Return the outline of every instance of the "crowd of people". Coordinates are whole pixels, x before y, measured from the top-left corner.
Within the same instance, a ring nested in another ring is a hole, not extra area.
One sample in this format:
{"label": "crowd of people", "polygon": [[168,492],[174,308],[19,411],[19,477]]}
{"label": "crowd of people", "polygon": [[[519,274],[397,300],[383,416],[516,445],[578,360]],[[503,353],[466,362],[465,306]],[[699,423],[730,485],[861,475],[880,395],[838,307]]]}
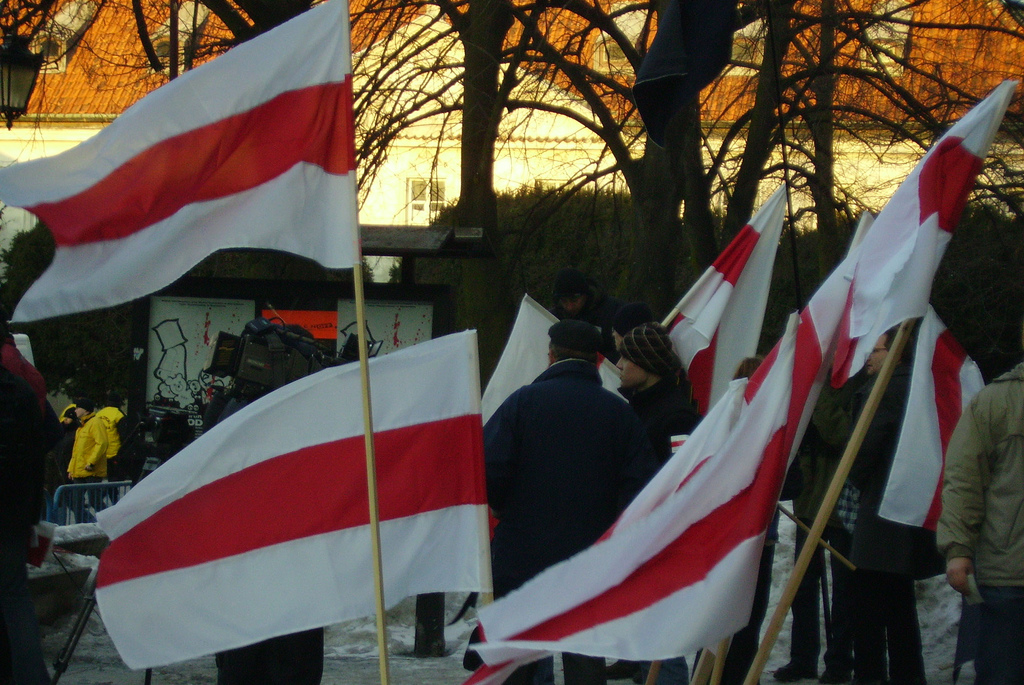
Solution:
{"label": "crowd of people", "polygon": [[[899,434],[910,384],[911,354],[902,351],[849,475],[840,503],[822,535],[831,545],[831,593],[826,610],[824,669],[819,676],[820,634],[819,583],[828,576],[823,553],[819,549],[794,599],[790,661],[772,674],[779,683],[816,679],[823,683],[926,685],[913,581],[944,572],[951,586],[971,599],[983,600],[976,668],[979,685],[1024,684],[1024,363],[994,381],[969,404],[949,444],[939,533],[882,519],[878,512]],[[626,303],[608,295],[579,270],[564,269],[555,274],[552,311],[560,320],[549,328],[548,367],[536,380],[511,394],[483,427],[488,499],[497,522],[491,546],[495,597],[505,596],[547,568],[591,546],[701,420],[682,363],[665,328],[643,302]],[[48,682],[25,572],[26,548],[40,511],[44,454],[53,448],[67,455],[66,477],[73,484],[106,480],[120,448],[121,398],[111,393],[102,407],[80,397],[57,418],[46,399],[43,379],[17,351],[5,328],[0,376],[0,492],[0,683],[34,684]],[[824,389],[780,496],[792,500],[796,518],[809,526],[821,506],[855,419],[892,348],[895,330],[880,336],[862,372],[840,389]],[[288,636],[219,655],[220,682],[249,682],[254,667],[267,682],[319,682],[319,670],[292,677],[322,656],[323,636]],[[721,677],[725,685],[740,685],[753,661],[768,602],[777,518],[766,534],[749,625],[733,637]],[[643,681],[652,665],[563,653],[565,685],[600,685],[613,678]],[[658,664],[657,685],[686,685],[689,673],[686,655]],[[527,685],[552,683],[551,664],[543,661],[518,669],[506,682]],[[620,399],[603,388],[597,367],[601,359],[613,360],[621,373]],[[749,358],[736,369],[736,378],[752,375],[761,358]],[[268,663],[283,663],[281,677],[267,675]],[[798,529],[797,555],[807,537]],[[283,652],[254,655],[253,648]]]}
{"label": "crowd of people", "polygon": [[[815,679],[824,684],[926,685],[914,581],[942,573],[944,554],[949,584],[966,596],[974,592],[985,599],[976,666],[978,683],[1024,684],[1024,470],[1024,364],[994,382],[968,408],[950,443],[938,540],[933,530],[891,522],[878,514],[907,404],[913,345],[902,351],[843,488],[844,499],[829,520],[822,538],[831,545],[831,596],[826,607],[824,671],[817,670],[821,648],[819,584],[828,580],[823,550],[818,549],[794,599],[790,661],[772,674],[783,683]],[[541,571],[591,545],[639,487],[638,474],[649,478],[700,420],[681,362],[667,333],[644,303],[626,303],[609,296],[582,272],[566,268],[555,274],[552,312],[561,320],[550,328],[549,369],[507,399],[484,428],[488,491],[496,518],[494,564],[496,596],[505,595]],[[893,344],[895,329],[880,336],[862,371],[840,388],[823,390],[780,497],[793,500],[797,518],[808,527],[818,513],[856,419]],[[766,537],[749,625],[733,636],[721,679],[727,685],[741,684],[755,655],[768,601],[777,517]],[[649,665],[620,661],[602,669],[598,659],[563,654],[566,684],[590,684],[623,678],[643,683]],[[616,360],[627,405],[608,403],[594,367],[600,357]],[[660,663],[657,685],[688,683],[685,656]],[[551,677],[535,664],[518,670],[508,682],[544,684]],[[744,360],[735,376],[750,376],[759,359]],[[795,554],[799,555],[807,535],[798,528]],[[648,445],[636,444],[637,424],[638,419]]]}

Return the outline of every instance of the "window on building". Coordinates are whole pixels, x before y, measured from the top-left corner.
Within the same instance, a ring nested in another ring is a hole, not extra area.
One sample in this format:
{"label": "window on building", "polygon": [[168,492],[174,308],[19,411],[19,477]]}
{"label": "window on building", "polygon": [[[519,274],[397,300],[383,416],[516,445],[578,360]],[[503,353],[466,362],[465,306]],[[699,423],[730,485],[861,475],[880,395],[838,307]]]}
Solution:
{"label": "window on building", "polygon": [[742,28],[734,33],[731,56],[732,61],[736,66],[733,73],[738,69],[742,73],[746,72],[753,73],[763,61],[764,55],[764,34],[762,22],[756,21]]}
{"label": "window on building", "polygon": [[614,40],[607,36],[602,36],[596,43],[593,59],[593,68],[603,73],[632,73],[633,68],[620,45]]}
{"label": "window on building", "polygon": [[864,31],[865,45],[862,51],[863,58],[869,65],[892,76],[897,76],[902,73],[902,63],[909,56],[910,42],[909,22],[913,19],[913,10],[902,0],[881,0],[875,3],[873,14]]}
{"label": "window on building", "polygon": [[446,200],[445,191],[445,181],[436,179],[408,179],[408,204],[407,217],[409,225],[429,225],[444,205]]}
{"label": "window on building", "polygon": [[42,55],[43,59],[42,71],[49,73],[63,73],[66,67],[66,52],[63,42],[57,38],[52,36],[43,36],[35,42],[34,51]]}

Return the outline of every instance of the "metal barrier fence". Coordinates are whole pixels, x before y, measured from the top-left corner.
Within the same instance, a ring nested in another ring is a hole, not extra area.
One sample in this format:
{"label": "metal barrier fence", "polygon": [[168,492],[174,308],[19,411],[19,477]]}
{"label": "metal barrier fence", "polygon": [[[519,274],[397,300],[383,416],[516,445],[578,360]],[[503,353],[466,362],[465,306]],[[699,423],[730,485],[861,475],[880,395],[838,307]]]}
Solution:
{"label": "metal barrier fence", "polygon": [[131,481],[106,482],[64,485],[57,488],[51,501],[47,502],[47,521],[60,525],[96,522],[95,514],[119,501],[131,488]]}

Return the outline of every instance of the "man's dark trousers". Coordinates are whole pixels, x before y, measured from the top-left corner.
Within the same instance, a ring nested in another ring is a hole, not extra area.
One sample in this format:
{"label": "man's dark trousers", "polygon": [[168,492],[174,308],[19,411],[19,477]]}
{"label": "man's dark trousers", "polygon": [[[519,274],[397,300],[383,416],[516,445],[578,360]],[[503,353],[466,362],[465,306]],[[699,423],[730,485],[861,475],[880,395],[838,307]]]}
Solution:
{"label": "man's dark trousers", "polygon": [[[820,647],[819,629],[820,575],[823,570],[824,550],[819,548],[813,557],[792,602],[792,626],[791,663],[803,669],[816,672]],[[830,564],[832,573],[831,638],[824,656],[825,668],[845,675],[853,670],[853,629],[849,603],[852,571],[834,557]],[[845,557],[849,555],[852,535],[840,526],[827,525],[823,531],[822,538]],[[795,557],[800,556],[807,534],[797,526],[796,535]],[[810,526],[813,521],[804,521]]]}

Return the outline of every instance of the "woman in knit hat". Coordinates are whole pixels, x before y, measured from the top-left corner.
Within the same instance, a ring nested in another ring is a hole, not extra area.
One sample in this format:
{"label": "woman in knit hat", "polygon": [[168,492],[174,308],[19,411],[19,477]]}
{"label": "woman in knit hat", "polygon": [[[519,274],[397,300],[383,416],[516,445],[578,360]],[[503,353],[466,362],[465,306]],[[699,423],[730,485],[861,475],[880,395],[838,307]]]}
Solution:
{"label": "woman in knit hat", "polygon": [[620,392],[627,398],[645,426],[654,449],[662,464],[670,457],[673,436],[689,435],[700,418],[691,401],[681,362],[664,327],[654,322],[639,325],[628,332],[623,338],[618,368],[622,371]]}
{"label": "woman in knit hat", "polygon": [[[621,355],[617,365],[621,372],[621,391],[643,423],[660,464],[664,464],[674,451],[672,445],[691,433],[701,419],[690,399],[689,385],[686,381],[681,362],[664,327],[657,323],[647,322],[634,327],[623,336],[619,349]],[[663,661],[658,682],[675,684],[688,682],[688,669],[684,656]],[[608,668],[625,668],[629,662],[617,662]]]}

